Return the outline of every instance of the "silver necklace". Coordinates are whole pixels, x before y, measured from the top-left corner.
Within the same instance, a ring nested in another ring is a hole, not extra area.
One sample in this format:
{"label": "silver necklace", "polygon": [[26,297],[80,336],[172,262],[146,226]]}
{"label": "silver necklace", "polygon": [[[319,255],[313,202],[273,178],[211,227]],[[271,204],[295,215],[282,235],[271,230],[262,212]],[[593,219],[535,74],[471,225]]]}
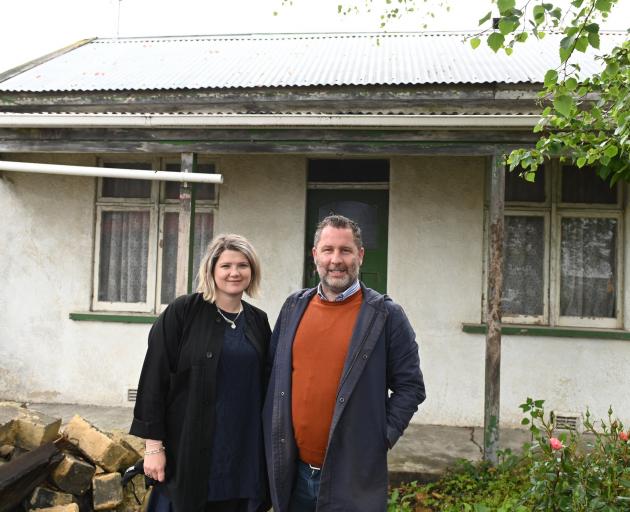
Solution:
{"label": "silver necklace", "polygon": [[226,317],[218,306],[217,305],[217,310],[223,319],[230,325],[232,329],[236,329],[236,321],[240,315],[243,310],[242,305],[241,303],[238,313],[234,319],[235,320],[232,320]]}

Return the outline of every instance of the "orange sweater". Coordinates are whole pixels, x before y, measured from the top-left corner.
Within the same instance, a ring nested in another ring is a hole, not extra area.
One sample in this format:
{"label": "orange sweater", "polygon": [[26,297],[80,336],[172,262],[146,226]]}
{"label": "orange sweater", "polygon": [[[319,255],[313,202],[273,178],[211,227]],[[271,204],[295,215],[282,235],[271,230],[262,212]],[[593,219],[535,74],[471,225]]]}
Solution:
{"label": "orange sweater", "polygon": [[338,387],[354,327],[362,301],[362,293],[360,291],[343,301],[333,302],[324,301],[317,295],[310,301],[298,327],[293,345],[292,360],[292,417],[295,438],[299,452],[300,459],[319,468],[323,464]]}

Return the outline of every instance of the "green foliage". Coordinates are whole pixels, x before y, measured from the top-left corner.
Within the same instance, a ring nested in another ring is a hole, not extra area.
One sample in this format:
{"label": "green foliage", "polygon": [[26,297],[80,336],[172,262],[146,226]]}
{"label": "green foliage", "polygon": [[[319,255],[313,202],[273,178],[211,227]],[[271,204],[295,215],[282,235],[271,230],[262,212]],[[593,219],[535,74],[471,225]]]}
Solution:
{"label": "green foliage", "polygon": [[[619,178],[630,182],[630,42],[628,38],[609,53],[601,57],[603,71],[591,77],[581,77],[579,66],[570,61],[575,52],[585,52],[590,48],[600,48],[599,20],[608,17],[618,0],[574,0],[569,6],[559,7],[551,3],[535,3],[528,12],[529,0],[517,10],[514,3],[497,1],[500,15],[497,29],[485,29],[474,37],[479,40],[485,35],[488,45],[496,52],[503,48],[510,55],[516,43],[523,42],[529,34],[541,40],[550,29],[562,34],[558,49],[561,64],[558,68],[548,70],[544,78],[544,86],[539,96],[544,109],[542,116],[534,131],[541,134],[535,148],[524,148],[513,151],[507,159],[511,169],[524,169],[523,176],[531,176],[545,160],[554,157],[571,161],[580,167],[588,165],[595,169],[602,178],[610,181],[611,187]],[[480,25],[488,20],[480,19]]]}
{"label": "green foliage", "polygon": [[500,462],[495,468],[484,462],[474,463],[464,460],[460,461],[455,469],[448,472],[445,477],[437,482],[421,485],[413,482],[391,490],[388,505],[388,512],[429,511],[457,512],[464,511],[480,511],[524,512],[528,510],[518,503],[518,498],[528,487],[528,469],[522,458],[508,451],[500,453]]}
{"label": "green foliage", "polygon": [[553,416],[545,416],[544,401],[529,398],[520,406],[525,415],[521,423],[531,431],[532,443],[525,446],[522,454],[515,455],[508,451],[500,453],[499,462],[495,468],[484,462],[475,463],[462,461],[437,482],[423,485],[412,482],[391,490],[388,503],[388,512],[530,512],[608,512],[630,510],[630,433],[625,431],[621,422],[613,417],[613,411],[609,409],[607,420],[601,420],[596,427],[587,410],[584,420],[584,433],[571,432],[554,437],[555,425]]}

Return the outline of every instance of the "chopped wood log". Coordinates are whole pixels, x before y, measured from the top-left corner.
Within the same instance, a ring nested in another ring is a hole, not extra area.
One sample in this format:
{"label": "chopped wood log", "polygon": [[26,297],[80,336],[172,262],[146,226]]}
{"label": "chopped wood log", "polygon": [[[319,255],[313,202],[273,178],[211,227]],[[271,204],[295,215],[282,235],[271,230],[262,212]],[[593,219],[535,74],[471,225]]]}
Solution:
{"label": "chopped wood log", "polygon": [[33,489],[43,482],[54,467],[62,460],[63,456],[54,443],[48,443],[30,452],[26,453],[6,464],[0,466],[0,512],[8,512],[19,504],[25,498],[29,496]]}

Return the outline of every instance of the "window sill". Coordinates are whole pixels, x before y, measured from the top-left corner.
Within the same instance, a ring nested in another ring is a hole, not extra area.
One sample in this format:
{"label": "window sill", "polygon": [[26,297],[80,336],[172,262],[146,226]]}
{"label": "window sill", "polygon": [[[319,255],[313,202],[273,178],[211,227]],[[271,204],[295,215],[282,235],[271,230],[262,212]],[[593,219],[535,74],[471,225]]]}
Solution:
{"label": "window sill", "polygon": [[85,312],[71,312],[69,315],[70,320],[79,321],[109,322],[122,323],[147,324],[153,324],[158,315],[148,314],[121,313]]}
{"label": "window sill", "polygon": [[[618,329],[607,329],[585,328],[530,325],[502,324],[502,334],[507,335],[557,337],[620,340],[630,340],[630,332]],[[462,323],[462,332],[473,334],[486,334],[486,324],[482,324]]]}

